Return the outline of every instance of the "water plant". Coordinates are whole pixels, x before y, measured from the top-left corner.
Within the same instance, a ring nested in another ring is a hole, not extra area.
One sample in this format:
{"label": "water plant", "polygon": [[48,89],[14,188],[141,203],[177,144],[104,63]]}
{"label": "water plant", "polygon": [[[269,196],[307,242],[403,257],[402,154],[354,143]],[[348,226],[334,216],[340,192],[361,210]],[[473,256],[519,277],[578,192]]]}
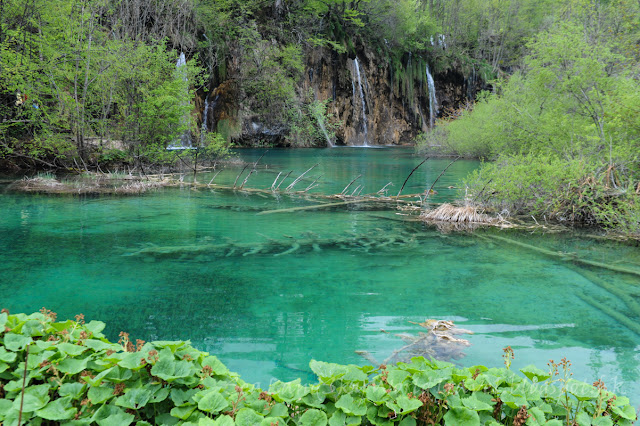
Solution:
{"label": "water plant", "polygon": [[[120,333],[119,343],[109,342],[102,332],[106,324],[93,320],[86,323],[83,314],[72,320],[56,322],[56,314],[44,308],[39,313],[10,315],[5,309],[0,314],[0,421],[5,425],[33,424],[104,425],[324,425],[417,425],[438,424],[471,426],[483,424],[534,425],[630,425],[637,417],[627,398],[608,392],[601,381],[591,385],[562,376],[559,387],[550,382],[559,369],[568,372],[569,362],[553,363],[550,374],[533,366],[522,368],[523,377],[510,370],[479,366],[460,368],[446,362],[416,357],[409,362],[377,367],[334,364],[312,360],[309,366],[318,377],[318,383],[305,385],[299,380],[273,383],[266,391],[245,382],[229,370],[215,357],[194,348],[186,341],[134,342],[127,333]],[[508,347],[505,351],[506,367],[515,354]]]}

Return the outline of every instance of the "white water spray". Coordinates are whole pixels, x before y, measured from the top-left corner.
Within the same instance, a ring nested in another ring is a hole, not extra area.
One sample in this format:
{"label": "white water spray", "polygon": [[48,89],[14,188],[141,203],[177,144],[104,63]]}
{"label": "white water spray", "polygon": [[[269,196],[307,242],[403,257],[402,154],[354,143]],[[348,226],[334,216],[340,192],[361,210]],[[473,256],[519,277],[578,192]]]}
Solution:
{"label": "white water spray", "polygon": [[[364,132],[364,146],[369,146],[368,139],[368,126],[366,114],[366,104],[361,74],[359,63],[357,57],[354,60],[354,68],[356,72],[357,82],[358,82],[359,96],[361,100],[362,109],[362,113]],[[353,91],[354,101],[356,96],[355,84],[352,80]]]}

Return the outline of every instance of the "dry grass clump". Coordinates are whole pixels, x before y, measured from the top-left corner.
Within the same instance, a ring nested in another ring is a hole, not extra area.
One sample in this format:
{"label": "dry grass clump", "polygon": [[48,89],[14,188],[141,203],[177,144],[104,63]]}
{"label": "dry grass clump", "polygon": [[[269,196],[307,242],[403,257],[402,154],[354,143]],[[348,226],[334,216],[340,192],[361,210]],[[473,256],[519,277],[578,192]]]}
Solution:
{"label": "dry grass clump", "polygon": [[443,222],[464,223],[497,224],[499,220],[480,212],[477,207],[469,206],[458,207],[447,203],[444,203],[435,209],[422,213],[420,217],[424,220],[429,221]]}
{"label": "dry grass clump", "polygon": [[170,181],[164,180],[133,180],[123,184],[123,179],[116,178],[110,175],[100,175],[90,176],[88,180],[86,175],[76,179],[61,181],[57,180],[55,176],[50,174],[42,174],[37,176],[23,179],[14,183],[10,188],[16,191],[55,194],[106,194],[134,195],[143,193],[150,189],[153,189],[168,185]]}

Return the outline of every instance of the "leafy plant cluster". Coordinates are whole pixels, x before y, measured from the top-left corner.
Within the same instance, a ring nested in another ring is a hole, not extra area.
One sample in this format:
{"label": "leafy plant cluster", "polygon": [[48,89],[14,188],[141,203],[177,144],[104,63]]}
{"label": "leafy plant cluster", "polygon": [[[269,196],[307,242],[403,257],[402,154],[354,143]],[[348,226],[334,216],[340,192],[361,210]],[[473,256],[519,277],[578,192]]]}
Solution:
{"label": "leafy plant cluster", "polygon": [[509,369],[513,351],[505,348],[505,369],[482,367],[460,368],[448,363],[418,357],[395,366],[363,367],[311,361],[310,366],[319,379],[317,384],[303,385],[299,379],[288,383],[274,382],[267,391],[257,388],[230,372],[216,357],[195,349],[184,341],[133,342],[127,333],[121,333],[119,343],[111,343],[102,334],[105,324],[99,321],[85,322],[81,314],[73,321],[56,322],[56,315],[43,308],[40,313],[11,315],[4,310],[0,315],[0,421],[5,425],[31,424],[106,425],[310,425],[416,425],[439,424],[472,426],[481,424],[536,425],[631,425],[637,416],[628,399],[608,392],[600,381],[592,385],[570,379],[569,362],[551,363],[552,371],[548,373],[532,366],[522,369],[523,377]]}

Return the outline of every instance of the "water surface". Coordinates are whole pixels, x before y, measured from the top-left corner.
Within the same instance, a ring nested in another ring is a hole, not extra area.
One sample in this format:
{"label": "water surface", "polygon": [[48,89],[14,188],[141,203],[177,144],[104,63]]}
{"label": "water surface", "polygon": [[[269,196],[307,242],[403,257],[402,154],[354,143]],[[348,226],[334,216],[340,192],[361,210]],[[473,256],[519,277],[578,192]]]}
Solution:
{"label": "water surface", "polygon": [[[421,329],[410,323],[432,318],[452,319],[460,326],[474,331],[461,365],[501,366],[502,348],[510,344],[515,350],[515,369],[533,363],[545,370],[548,359],[570,358],[575,378],[591,382],[601,377],[609,389],[624,393],[640,405],[640,337],[588,301],[624,314],[634,322],[640,319],[620,297],[602,288],[602,282],[610,284],[638,303],[640,285],[636,277],[583,266],[490,238],[496,235],[561,253],[640,270],[640,253],[634,245],[605,241],[583,233],[572,232],[549,234],[489,229],[470,233],[444,233],[427,225],[406,222],[393,211],[352,206],[259,216],[260,211],[312,205],[319,201],[303,196],[256,194],[208,189],[193,190],[187,187],[162,189],[137,197],[89,197],[26,195],[3,191],[0,195],[0,305],[14,312],[34,312],[45,306],[66,319],[83,312],[87,318],[105,320],[110,338],[116,340],[120,330],[128,331],[134,339],[188,339],[198,348],[215,354],[246,380],[266,387],[273,379],[313,381],[308,366],[309,359],[360,364],[367,362],[354,351],[365,350],[380,361],[404,344],[395,333],[417,333]],[[249,178],[246,187],[269,188],[279,172],[295,171],[281,189],[302,172],[319,163],[295,189],[304,189],[322,174],[320,185],[309,193],[338,194],[358,174],[364,175],[351,186],[364,185],[363,193],[374,193],[391,181],[390,193],[395,195],[412,168],[422,160],[404,149],[346,149],[269,151],[259,163],[268,166]],[[415,172],[402,193],[424,193],[451,160],[432,158]],[[434,201],[452,200],[458,193],[455,184],[479,163],[460,160],[438,181]],[[232,184],[241,168],[228,168],[214,182]],[[242,151],[240,156],[255,162],[264,151]],[[393,243],[381,246],[381,239],[392,236]],[[197,180],[208,182],[213,175],[202,175]]]}

